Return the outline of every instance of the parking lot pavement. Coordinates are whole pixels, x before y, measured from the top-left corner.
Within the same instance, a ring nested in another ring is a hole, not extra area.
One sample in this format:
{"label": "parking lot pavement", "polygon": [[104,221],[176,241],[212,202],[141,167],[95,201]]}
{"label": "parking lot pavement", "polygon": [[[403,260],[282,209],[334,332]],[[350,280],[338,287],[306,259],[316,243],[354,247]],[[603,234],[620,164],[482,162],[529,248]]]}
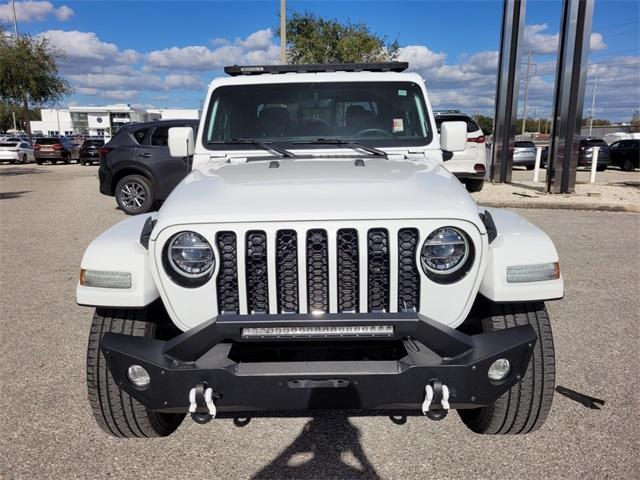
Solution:
{"label": "parking lot pavement", "polygon": [[311,419],[254,419],[244,428],[235,428],[231,420],[216,420],[203,427],[187,420],[172,438],[147,440],[117,440],[104,435],[91,417],[85,387],[85,349],[92,311],[75,305],[75,288],[80,260],[86,246],[95,236],[124,217],[112,199],[97,194],[97,166],[21,166],[0,166],[0,411],[0,478],[80,478],[113,476],[120,478],[389,478],[633,478],[639,473],[640,364],[639,359],[640,215],[623,213],[523,210],[518,212],[550,234],[559,249],[566,286],[566,299],[548,304],[556,337],[557,384],[607,402],[601,410],[590,409],[564,396],[556,395],[549,419],[539,433],[515,437],[484,437],[467,432],[455,413],[438,423],[411,416],[405,425],[397,425],[385,418],[344,418],[338,415]]}
{"label": "parking lot pavement", "polygon": [[[625,172],[616,167],[612,167],[603,172],[596,172],[596,183],[608,183],[615,184],[630,181],[640,181],[640,170],[636,170],[632,172]],[[512,181],[532,181],[535,173],[531,170],[527,170],[522,167],[517,167],[512,170]],[[590,177],[590,169],[581,168],[577,171],[576,184],[589,183]],[[546,179],[546,169],[540,169],[539,180],[543,186]]]}

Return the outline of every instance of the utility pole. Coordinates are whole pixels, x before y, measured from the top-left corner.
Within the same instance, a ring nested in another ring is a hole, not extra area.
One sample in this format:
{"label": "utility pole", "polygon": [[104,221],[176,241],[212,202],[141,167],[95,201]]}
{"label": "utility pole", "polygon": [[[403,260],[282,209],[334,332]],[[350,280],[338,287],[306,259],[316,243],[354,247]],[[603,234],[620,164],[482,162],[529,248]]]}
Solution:
{"label": "utility pole", "polygon": [[18,37],[17,18],[16,12],[15,1],[16,0],[12,0],[12,4],[14,24],[14,30],[15,38],[17,41]]}
{"label": "utility pole", "polygon": [[598,67],[596,64],[595,70],[595,74],[594,85],[592,95],[592,101],[590,114],[589,131],[589,137],[593,136],[592,135],[592,131],[594,115],[595,102],[596,98],[597,83],[598,79]]}
{"label": "utility pole", "polygon": [[286,0],[280,0],[280,63],[284,65],[287,63],[287,50],[286,27]]}
{"label": "utility pole", "polygon": [[524,135],[526,127],[527,109],[528,94],[529,78],[530,73],[531,59],[532,51],[529,49],[527,59],[527,67],[525,79],[525,88],[524,105],[523,112],[522,135]]}

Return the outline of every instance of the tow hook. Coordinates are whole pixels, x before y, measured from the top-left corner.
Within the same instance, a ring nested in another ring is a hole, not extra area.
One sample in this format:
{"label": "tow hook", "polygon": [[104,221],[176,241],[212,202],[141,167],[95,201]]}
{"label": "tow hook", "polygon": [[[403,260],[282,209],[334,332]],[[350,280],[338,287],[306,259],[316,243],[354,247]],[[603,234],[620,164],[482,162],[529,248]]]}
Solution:
{"label": "tow hook", "polygon": [[436,421],[444,419],[447,415],[450,407],[448,402],[449,398],[449,390],[447,386],[443,385],[441,381],[436,379],[425,386],[425,399],[422,405],[422,411],[424,415],[431,420]]}
{"label": "tow hook", "polygon": [[213,400],[213,390],[211,387],[207,387],[205,383],[199,383],[189,391],[189,403],[190,401],[189,412],[193,420],[199,424],[205,424],[216,417],[217,410]]}

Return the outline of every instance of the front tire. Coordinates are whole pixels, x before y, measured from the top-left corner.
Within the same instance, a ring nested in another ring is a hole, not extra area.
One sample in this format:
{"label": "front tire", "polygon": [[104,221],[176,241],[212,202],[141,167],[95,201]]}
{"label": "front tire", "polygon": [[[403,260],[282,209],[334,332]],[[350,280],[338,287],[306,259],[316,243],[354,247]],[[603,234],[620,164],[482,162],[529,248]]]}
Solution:
{"label": "front tire", "polygon": [[622,170],[625,171],[633,171],[634,169],[634,165],[632,161],[628,159],[626,159],[623,163],[621,167]]}
{"label": "front tire", "polygon": [[471,192],[479,192],[483,189],[484,183],[484,179],[470,179],[465,181],[465,185],[468,191]]}
{"label": "front tire", "polygon": [[100,348],[100,344],[103,334],[109,332],[148,338],[157,338],[158,325],[147,320],[148,309],[106,309],[98,308],[95,313],[89,337],[87,353],[87,383],[89,399],[94,417],[101,428],[107,433],[113,436],[127,438],[168,436],[176,430],[183,421],[185,414],[173,414],[150,411],[118,386],[114,381],[107,366],[105,358]]}
{"label": "front tire", "polygon": [[128,215],[134,215],[148,212],[152,209],[155,202],[153,186],[151,182],[146,177],[139,175],[128,175],[123,178],[117,183],[115,191],[116,200],[119,207]]}
{"label": "front tire", "polygon": [[488,304],[486,310],[486,316],[480,319],[483,331],[487,333],[523,325],[532,325],[538,337],[528,368],[522,380],[492,404],[484,407],[457,411],[466,426],[476,433],[485,434],[521,434],[533,432],[543,425],[548,415],[552,402],[555,386],[555,364],[554,345],[549,317],[544,302],[536,303],[506,304]]}

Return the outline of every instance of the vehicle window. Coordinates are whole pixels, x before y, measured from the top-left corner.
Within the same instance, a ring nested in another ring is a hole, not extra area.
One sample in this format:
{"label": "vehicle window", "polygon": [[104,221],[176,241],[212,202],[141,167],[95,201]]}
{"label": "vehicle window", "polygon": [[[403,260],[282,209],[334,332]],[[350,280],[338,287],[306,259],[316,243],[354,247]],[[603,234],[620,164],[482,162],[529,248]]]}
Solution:
{"label": "vehicle window", "polygon": [[58,138],[41,138],[36,141],[37,144],[45,145],[49,145],[58,144],[62,141]]}
{"label": "vehicle window", "polygon": [[134,131],[132,134],[133,137],[138,144],[142,144],[148,131],[148,129],[139,129],[141,130]]}
{"label": "vehicle window", "polygon": [[329,83],[271,84],[221,87],[214,92],[205,123],[204,142],[208,148],[224,148],[215,144],[237,138],[251,138],[276,142],[284,144],[321,138],[357,139],[372,145],[385,145],[394,146],[426,144],[431,135],[426,108],[420,87],[412,82],[333,82]]}
{"label": "vehicle window", "polygon": [[26,143],[22,143],[21,145],[20,143],[20,148],[26,149],[30,148],[30,145]]}
{"label": "vehicle window", "polygon": [[464,121],[467,125],[467,133],[477,132],[480,128],[473,120],[465,115],[448,115],[444,116],[439,116],[435,118],[437,129],[440,133],[440,128],[442,123],[446,121]]}
{"label": "vehicle window", "polygon": [[168,146],[168,134],[169,126],[163,126],[161,127],[157,127],[154,131],[151,137],[151,146]]}
{"label": "vehicle window", "polygon": [[603,146],[607,146],[606,142],[605,142],[602,140],[594,139],[596,140],[583,140],[583,144],[588,147],[597,146],[601,147]]}
{"label": "vehicle window", "polygon": [[0,147],[16,147],[17,145],[16,143],[10,142],[2,142],[4,143],[0,143]]}
{"label": "vehicle window", "polygon": [[533,142],[529,141],[516,141],[515,143],[515,147],[524,148],[535,148],[535,144]]}
{"label": "vehicle window", "polygon": [[93,140],[88,140],[84,141],[82,146],[84,147],[97,146],[103,146],[104,144],[104,140],[98,139],[91,139]]}

